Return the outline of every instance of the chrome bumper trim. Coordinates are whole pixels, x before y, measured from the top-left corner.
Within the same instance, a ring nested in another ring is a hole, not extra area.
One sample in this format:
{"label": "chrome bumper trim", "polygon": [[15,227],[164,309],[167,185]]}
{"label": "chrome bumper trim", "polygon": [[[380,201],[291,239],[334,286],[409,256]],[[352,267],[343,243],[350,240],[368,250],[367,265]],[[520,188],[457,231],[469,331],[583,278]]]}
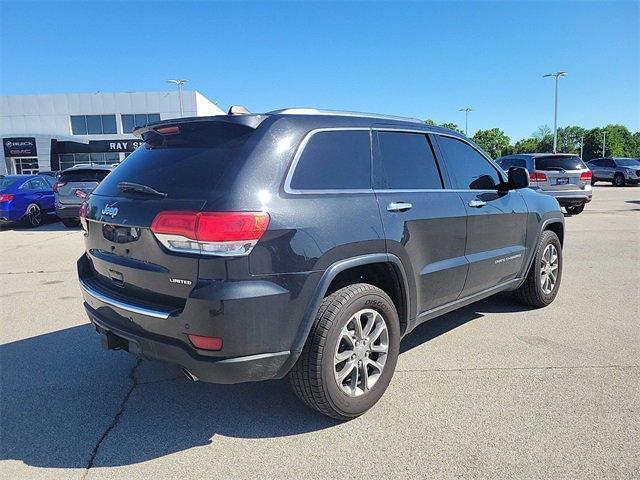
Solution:
{"label": "chrome bumper trim", "polygon": [[97,300],[117,308],[134,313],[161,319],[167,319],[171,312],[155,310],[123,302],[105,295],[99,292],[88,285],[82,280],[80,280],[80,286],[86,293]]}

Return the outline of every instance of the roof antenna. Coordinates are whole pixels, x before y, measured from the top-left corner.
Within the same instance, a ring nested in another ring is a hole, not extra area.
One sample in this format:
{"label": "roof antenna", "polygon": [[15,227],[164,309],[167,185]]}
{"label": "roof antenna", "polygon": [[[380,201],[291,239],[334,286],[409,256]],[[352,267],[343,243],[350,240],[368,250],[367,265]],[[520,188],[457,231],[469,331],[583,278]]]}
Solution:
{"label": "roof antenna", "polygon": [[250,114],[251,112],[243,106],[239,105],[233,105],[229,108],[228,113],[230,115]]}

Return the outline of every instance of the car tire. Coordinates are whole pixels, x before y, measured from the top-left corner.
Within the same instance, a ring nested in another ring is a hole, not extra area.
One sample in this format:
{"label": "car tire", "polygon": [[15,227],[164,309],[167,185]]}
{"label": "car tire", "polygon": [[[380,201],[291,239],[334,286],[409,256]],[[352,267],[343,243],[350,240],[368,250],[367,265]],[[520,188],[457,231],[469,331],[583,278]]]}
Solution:
{"label": "car tire", "polygon": [[617,187],[621,187],[625,186],[625,180],[624,176],[620,173],[618,173],[614,176],[612,184]]}
{"label": "car tire", "polygon": [[72,228],[74,228],[79,226],[80,224],[80,220],[78,219],[69,218],[65,218],[60,220],[65,227]]}
{"label": "car tire", "polygon": [[25,214],[22,218],[22,222],[25,227],[30,228],[35,228],[41,225],[43,220],[43,214],[41,209],[39,205],[35,203],[31,203],[26,207]]}
{"label": "car tire", "polygon": [[566,207],[566,209],[567,213],[571,215],[577,215],[583,212],[584,208],[585,208],[585,204],[581,204],[579,205],[570,206]]}
{"label": "car tire", "polygon": [[349,420],[365,413],[381,398],[392,378],[399,354],[400,330],[398,313],[392,301],[384,291],[369,284],[359,283],[342,288],[324,298],[300,357],[288,376],[294,391],[303,403],[323,414],[339,420]]}
{"label": "car tire", "polygon": [[[528,305],[535,307],[545,307],[552,303],[557,295],[561,280],[563,263],[562,247],[558,237],[553,231],[546,230],[542,232],[531,267],[523,284],[513,292],[516,299],[522,303]],[[553,278],[552,272],[555,272],[555,282]],[[556,256],[555,262],[553,258],[554,251]],[[551,268],[555,265],[555,269]]]}

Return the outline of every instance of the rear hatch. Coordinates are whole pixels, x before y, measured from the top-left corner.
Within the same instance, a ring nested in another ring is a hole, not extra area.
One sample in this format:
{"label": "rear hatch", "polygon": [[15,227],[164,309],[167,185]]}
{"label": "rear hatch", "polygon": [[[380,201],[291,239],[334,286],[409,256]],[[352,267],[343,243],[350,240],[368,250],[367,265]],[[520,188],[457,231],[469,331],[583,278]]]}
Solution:
{"label": "rear hatch", "polygon": [[590,182],[589,170],[578,156],[562,155],[550,155],[535,158],[535,173],[534,178],[537,179],[537,184],[540,190],[552,192],[555,191],[566,191],[582,189]]}
{"label": "rear hatch", "polygon": [[220,194],[219,187],[221,180],[239,158],[252,129],[246,126],[209,121],[183,123],[164,136],[151,131],[144,134],[146,142],[135,151],[98,186],[88,201],[86,217],[86,251],[96,288],[133,301],[173,310],[182,307],[198,279],[199,255],[168,250],[150,229],[159,212],[200,212],[211,197]]}
{"label": "rear hatch", "polygon": [[80,205],[83,201],[98,185],[110,172],[105,169],[94,169],[88,168],[86,169],[75,169],[63,172],[54,186],[54,190],[57,202],[64,205]]}

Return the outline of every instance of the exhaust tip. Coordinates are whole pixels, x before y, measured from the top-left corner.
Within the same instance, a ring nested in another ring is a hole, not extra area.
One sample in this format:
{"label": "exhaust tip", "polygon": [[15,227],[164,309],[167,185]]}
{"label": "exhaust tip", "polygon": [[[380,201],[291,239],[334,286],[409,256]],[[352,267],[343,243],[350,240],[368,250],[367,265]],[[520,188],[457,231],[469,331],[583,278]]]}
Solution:
{"label": "exhaust tip", "polygon": [[190,380],[194,382],[197,382],[199,379],[193,374],[186,369],[184,368],[181,369],[181,370],[184,375]]}

